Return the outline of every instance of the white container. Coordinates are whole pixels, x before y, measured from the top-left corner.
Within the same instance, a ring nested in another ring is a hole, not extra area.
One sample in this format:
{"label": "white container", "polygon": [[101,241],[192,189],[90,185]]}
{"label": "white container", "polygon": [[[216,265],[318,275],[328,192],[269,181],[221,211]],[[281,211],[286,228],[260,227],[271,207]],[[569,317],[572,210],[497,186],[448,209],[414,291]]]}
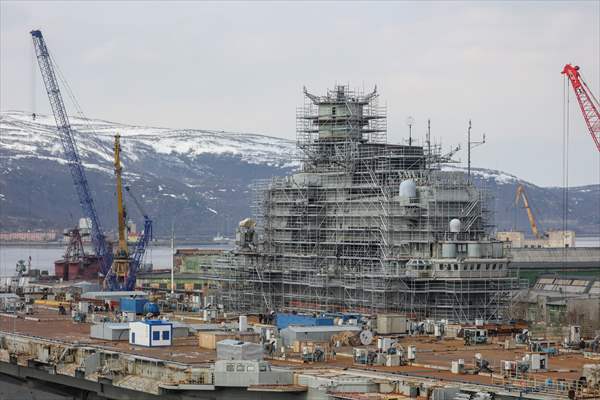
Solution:
{"label": "white container", "polygon": [[378,314],[376,323],[377,327],[376,331],[379,334],[387,335],[388,334],[405,334],[408,329],[408,320],[406,316],[402,314]]}
{"label": "white container", "polygon": [[129,323],[129,344],[138,345],[148,347],[171,346],[172,342],[172,324],[159,320],[146,320],[142,321],[138,321]]}
{"label": "white container", "polygon": [[239,331],[242,332],[246,332],[248,328],[247,316],[243,315],[239,316]]}
{"label": "white container", "polygon": [[451,366],[451,373],[456,374],[462,374],[464,371],[464,363],[461,364],[460,361],[462,360],[457,360],[459,361],[452,361]]}
{"label": "white container", "polygon": [[78,311],[81,313],[87,313],[88,311],[89,303],[84,301],[80,301],[78,304]]}
{"label": "white container", "polygon": [[530,364],[530,370],[533,371],[546,371],[548,368],[548,358],[547,354],[535,353],[531,353],[529,360]]}
{"label": "white container", "polygon": [[385,352],[393,345],[394,340],[390,338],[385,337],[381,338],[380,336],[377,341],[377,348]]}
{"label": "white container", "polygon": [[400,355],[396,354],[391,354],[393,355],[387,355],[386,358],[386,366],[391,367],[400,366]]}
{"label": "white container", "polygon": [[124,318],[125,316],[125,321],[130,322],[134,322],[136,319],[136,313],[134,312],[123,312]]}
{"label": "white container", "polygon": [[407,358],[409,361],[413,361],[416,360],[416,346],[412,345],[407,347]]}

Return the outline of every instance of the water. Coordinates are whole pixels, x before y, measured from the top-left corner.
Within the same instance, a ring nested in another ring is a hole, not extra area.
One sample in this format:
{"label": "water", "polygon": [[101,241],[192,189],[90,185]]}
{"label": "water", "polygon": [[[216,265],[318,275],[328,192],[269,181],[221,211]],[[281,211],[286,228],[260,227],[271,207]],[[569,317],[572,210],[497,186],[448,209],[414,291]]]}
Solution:
{"label": "water", "polygon": [[[20,260],[27,260],[31,255],[31,264],[32,268],[49,271],[52,275],[54,270],[54,261],[60,259],[64,253],[64,246],[12,246],[0,245],[0,276],[14,275],[16,263]],[[146,251],[145,263],[152,263],[155,269],[161,269],[170,268],[170,259],[171,249],[167,246],[152,246]],[[577,237],[576,240],[577,247],[600,247],[600,237]],[[185,245],[180,248],[228,248],[228,246],[214,245]]]}
{"label": "water", "polygon": [[600,237],[595,237],[591,236],[587,237],[577,237],[576,235],[575,244],[576,242],[576,247],[600,247]]}
{"label": "water", "polygon": [[[14,275],[16,263],[20,260],[27,262],[28,258],[31,257],[31,268],[49,271],[52,275],[54,272],[54,262],[63,256],[65,249],[63,246],[12,246],[0,245],[0,276]],[[170,268],[170,260],[171,248],[167,246],[152,246],[147,249],[144,261],[146,263],[152,263],[155,269],[161,269]],[[227,248],[226,246],[214,245],[186,245],[181,248]]]}

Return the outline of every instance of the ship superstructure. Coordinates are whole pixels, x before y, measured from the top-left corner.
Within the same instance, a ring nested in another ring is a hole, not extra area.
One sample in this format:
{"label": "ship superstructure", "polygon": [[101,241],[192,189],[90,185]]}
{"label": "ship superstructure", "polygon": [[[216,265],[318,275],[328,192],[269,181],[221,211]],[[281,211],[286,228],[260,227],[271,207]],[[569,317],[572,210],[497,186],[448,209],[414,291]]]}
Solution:
{"label": "ship superstructure", "polygon": [[390,144],[386,143],[386,110],[378,105],[378,94],[376,90],[366,94],[351,90],[346,86],[337,86],[323,96],[316,96],[305,90],[305,103],[297,112],[297,144],[303,155],[301,171],[293,175],[256,183],[255,219],[240,224],[235,254],[209,270],[208,275],[219,282],[221,300],[233,309],[263,311],[267,309],[338,312],[342,311],[377,312],[404,311],[418,316],[462,321],[507,319],[512,291],[519,287],[518,278],[508,268],[509,261],[502,243],[489,238],[491,215],[487,206],[489,199],[486,191],[476,188],[463,173],[442,171],[439,164],[445,161],[438,147]]}

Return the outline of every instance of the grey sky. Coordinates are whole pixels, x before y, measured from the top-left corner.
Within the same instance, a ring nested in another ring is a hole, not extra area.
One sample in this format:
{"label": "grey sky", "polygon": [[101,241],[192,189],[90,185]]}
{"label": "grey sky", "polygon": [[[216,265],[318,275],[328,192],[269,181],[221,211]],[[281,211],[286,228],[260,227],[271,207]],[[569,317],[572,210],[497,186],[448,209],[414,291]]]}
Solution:
{"label": "grey sky", "polygon": [[[428,116],[432,119],[432,133],[447,146],[465,141],[467,121],[472,118],[476,138],[485,131],[489,143],[473,151],[474,165],[504,170],[541,185],[561,185],[563,65],[568,62],[579,64],[596,97],[600,96],[600,1],[574,2],[453,2],[311,3],[100,2],[1,2],[0,109],[50,111],[32,54],[30,29],[41,29],[54,56],[88,116],[121,122],[178,128],[200,128],[263,133],[288,138],[295,138],[295,109],[302,101],[302,85],[317,94],[339,82],[369,89],[376,83],[388,110],[388,141],[399,142],[407,135],[406,116],[415,117],[414,136],[423,137]],[[581,113],[571,95],[570,183],[576,185],[600,182],[600,157],[585,127]],[[458,156],[466,162],[465,151]]]}

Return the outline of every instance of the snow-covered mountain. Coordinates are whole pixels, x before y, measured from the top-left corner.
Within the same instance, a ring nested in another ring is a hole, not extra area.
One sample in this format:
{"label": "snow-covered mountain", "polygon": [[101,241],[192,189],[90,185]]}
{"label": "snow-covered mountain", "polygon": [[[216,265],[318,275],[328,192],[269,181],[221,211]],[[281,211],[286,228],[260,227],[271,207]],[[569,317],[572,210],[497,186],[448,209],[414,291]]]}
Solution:
{"label": "snow-covered mountain", "polygon": [[[112,151],[114,135],[120,133],[123,151],[122,158],[126,182],[155,220],[156,233],[165,235],[174,221],[178,233],[194,238],[209,238],[218,233],[231,234],[237,221],[251,214],[252,182],[259,179],[288,174],[299,166],[299,154],[293,141],[249,133],[235,133],[190,129],[170,129],[128,125],[99,120],[86,120],[71,116],[71,123],[76,132],[79,152],[86,169],[101,220],[107,230],[113,229],[116,223]],[[17,111],[0,112],[0,230],[63,228],[74,223],[81,214],[52,116],[37,115],[35,121],[30,114]],[[491,190],[496,197],[496,222],[502,230],[513,225],[512,205],[516,184],[524,182],[517,177],[503,172],[477,168],[472,171],[477,182]],[[570,189],[572,226],[583,232],[594,231],[600,223],[598,208],[599,189],[597,185]],[[525,181],[530,198],[538,210],[544,228],[560,227],[562,188],[541,188]],[[525,229],[524,216],[521,211],[517,218],[518,226]],[[139,218],[139,213],[130,207],[129,212],[133,219]]]}

